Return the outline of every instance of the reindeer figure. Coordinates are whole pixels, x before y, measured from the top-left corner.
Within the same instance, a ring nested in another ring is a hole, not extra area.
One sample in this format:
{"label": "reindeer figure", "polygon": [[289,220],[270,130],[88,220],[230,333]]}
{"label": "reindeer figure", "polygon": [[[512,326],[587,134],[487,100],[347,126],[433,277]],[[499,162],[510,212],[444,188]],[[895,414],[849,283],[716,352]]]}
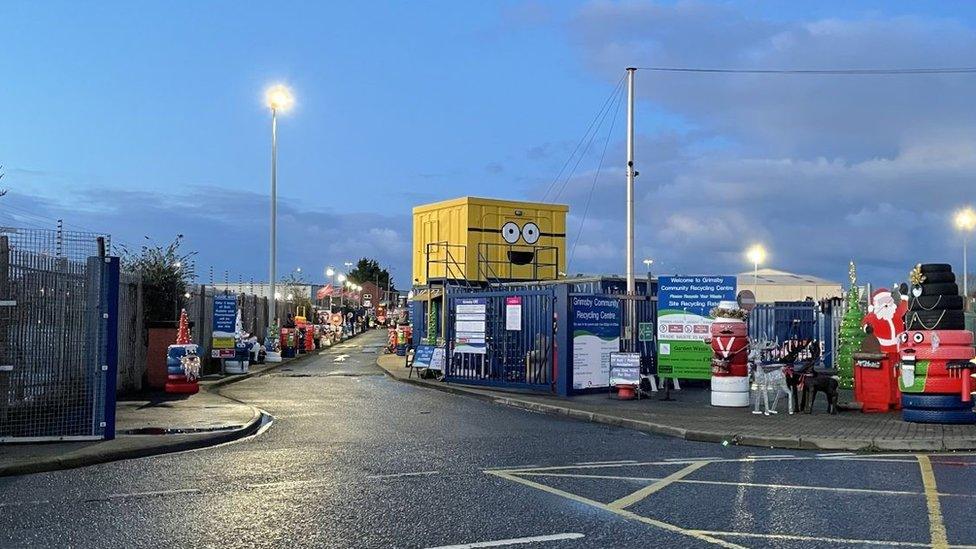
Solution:
{"label": "reindeer figure", "polygon": [[[794,412],[794,396],[787,382],[786,366],[782,364],[763,365],[763,356],[770,354],[776,346],[774,342],[763,342],[753,346],[748,359],[752,365],[754,377],[754,383],[758,392],[755,397],[753,414],[761,414],[768,415],[778,413],[776,409],[781,395],[786,393],[789,406],[788,410],[791,416]],[[774,403],[770,407],[769,396],[770,389],[775,392]],[[760,393],[762,396],[763,410],[760,410]]]}

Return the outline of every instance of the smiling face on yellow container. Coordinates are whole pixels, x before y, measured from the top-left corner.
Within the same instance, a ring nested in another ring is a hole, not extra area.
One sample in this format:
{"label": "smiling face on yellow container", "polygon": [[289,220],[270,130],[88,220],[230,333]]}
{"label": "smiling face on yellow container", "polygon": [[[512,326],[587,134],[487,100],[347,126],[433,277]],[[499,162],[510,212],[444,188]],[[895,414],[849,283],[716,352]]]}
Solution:
{"label": "smiling face on yellow container", "polygon": [[438,254],[442,249],[446,255],[447,247],[427,246],[431,242],[451,243],[450,254],[463,269],[468,280],[480,281],[503,280],[524,281],[556,279],[565,269],[565,220],[568,209],[566,205],[511,201],[471,197],[466,197],[414,208],[414,283],[421,283],[429,270],[431,279],[443,263],[439,261]]}

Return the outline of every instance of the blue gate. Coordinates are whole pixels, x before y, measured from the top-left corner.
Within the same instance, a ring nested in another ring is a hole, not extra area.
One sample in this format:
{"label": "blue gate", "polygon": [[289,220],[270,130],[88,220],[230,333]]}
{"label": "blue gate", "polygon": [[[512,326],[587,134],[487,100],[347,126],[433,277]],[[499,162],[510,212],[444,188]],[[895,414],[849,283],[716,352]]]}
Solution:
{"label": "blue gate", "polygon": [[837,343],[840,316],[835,314],[833,308],[811,301],[801,301],[799,302],[776,302],[772,304],[759,304],[750,313],[747,320],[750,339],[755,342],[768,341],[781,344],[789,340],[809,340],[821,342],[823,351],[823,361],[828,364],[834,364],[834,353]]}
{"label": "blue gate", "polygon": [[554,293],[552,289],[460,293],[447,296],[448,308],[446,329],[449,360],[446,365],[445,378],[450,382],[552,391],[555,383],[554,326]]}

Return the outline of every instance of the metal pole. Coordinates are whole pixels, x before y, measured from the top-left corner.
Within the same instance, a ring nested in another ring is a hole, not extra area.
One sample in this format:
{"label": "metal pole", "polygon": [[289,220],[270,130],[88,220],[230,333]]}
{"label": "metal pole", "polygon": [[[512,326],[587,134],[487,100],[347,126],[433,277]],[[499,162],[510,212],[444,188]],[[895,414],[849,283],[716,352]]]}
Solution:
{"label": "metal pole", "polygon": [[271,174],[271,194],[270,217],[270,247],[269,270],[269,286],[270,292],[268,298],[268,328],[269,332],[274,325],[275,319],[276,264],[276,196],[277,192],[276,185],[277,128],[276,115],[276,109],[272,108],[272,151]]}
{"label": "metal pole", "polygon": [[[627,292],[628,296],[636,296],[636,285],[634,269],[634,183],[636,172],[634,164],[634,140],[635,78],[636,68],[627,68],[627,126],[626,149],[627,160],[626,179],[627,184],[626,195],[626,266]],[[628,350],[632,350],[631,343],[634,335],[635,313],[635,305],[632,299],[627,299],[626,304],[626,325],[625,334],[628,344]]]}
{"label": "metal pole", "polygon": [[754,262],[754,290],[755,296],[758,302],[758,262]]}
{"label": "metal pole", "polygon": [[968,311],[968,272],[967,259],[968,237],[968,232],[964,232],[963,261],[963,285],[964,305],[964,310]]}

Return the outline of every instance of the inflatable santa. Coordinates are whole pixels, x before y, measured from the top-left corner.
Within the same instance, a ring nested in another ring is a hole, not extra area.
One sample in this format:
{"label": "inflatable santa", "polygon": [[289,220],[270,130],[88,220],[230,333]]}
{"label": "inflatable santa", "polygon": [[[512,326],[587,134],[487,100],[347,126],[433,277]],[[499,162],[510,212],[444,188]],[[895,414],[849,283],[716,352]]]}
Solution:
{"label": "inflatable santa", "polygon": [[900,299],[896,301],[891,291],[885,288],[880,288],[872,294],[870,303],[868,307],[868,313],[864,318],[863,328],[878,339],[882,352],[898,352],[898,335],[904,331],[904,317],[908,309],[908,296],[901,292]]}

